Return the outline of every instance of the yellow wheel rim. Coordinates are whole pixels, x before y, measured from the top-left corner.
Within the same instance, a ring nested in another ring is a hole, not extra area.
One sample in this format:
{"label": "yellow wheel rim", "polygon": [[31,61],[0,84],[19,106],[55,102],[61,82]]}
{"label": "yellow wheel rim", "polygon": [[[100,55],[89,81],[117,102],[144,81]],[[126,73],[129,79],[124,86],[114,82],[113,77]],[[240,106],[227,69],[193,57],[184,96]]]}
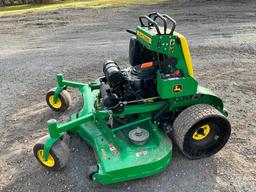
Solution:
{"label": "yellow wheel rim", "polygon": [[49,154],[47,160],[43,160],[43,149],[39,149],[41,150],[38,150],[37,154],[38,158],[42,164],[48,167],[53,167],[55,165],[55,161],[51,154]]}
{"label": "yellow wheel rim", "polygon": [[207,137],[210,131],[210,127],[207,123],[206,125],[204,125],[197,129],[194,133],[192,137],[194,140],[201,140]]}
{"label": "yellow wheel rim", "polygon": [[62,104],[60,99],[58,97],[56,103],[54,103],[54,95],[51,95],[49,98],[49,104],[53,107],[57,109],[61,108]]}

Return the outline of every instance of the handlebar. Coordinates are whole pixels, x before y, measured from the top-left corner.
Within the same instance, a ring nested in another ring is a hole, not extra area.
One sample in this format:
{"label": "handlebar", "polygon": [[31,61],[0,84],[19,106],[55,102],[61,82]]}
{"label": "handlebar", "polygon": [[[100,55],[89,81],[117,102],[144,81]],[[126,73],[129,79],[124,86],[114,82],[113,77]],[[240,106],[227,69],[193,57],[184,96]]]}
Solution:
{"label": "handlebar", "polygon": [[153,18],[154,22],[157,18],[159,18],[163,21],[164,27],[164,34],[166,34],[167,26],[167,22],[165,18],[160,14],[158,12],[154,12],[149,14],[149,18],[152,18],[150,17],[154,16]]}
{"label": "handlebar", "polygon": [[[148,15],[149,16],[145,15],[139,17],[139,19],[140,23],[142,27],[150,27],[154,26],[156,30],[159,35],[162,35],[159,28],[158,23],[156,21],[157,18],[160,18],[163,23],[164,27],[164,33],[162,34],[167,34],[167,20],[171,22],[172,23],[172,27],[170,33],[168,34],[172,35],[176,27],[176,21],[172,18],[166,14],[161,14],[157,12],[153,12]],[[143,21],[143,19],[146,19],[148,22],[147,26]]]}
{"label": "handlebar", "polygon": [[167,18],[172,24],[172,28],[170,34],[172,35],[176,27],[176,21],[168,15],[167,14],[163,14],[163,17]]}
{"label": "handlebar", "polygon": [[[141,16],[140,15],[139,20],[140,22],[142,27],[149,27],[153,25],[154,25],[154,26],[156,29],[158,34],[161,34],[159,27],[157,23],[158,22],[156,22],[147,16],[145,15]],[[145,25],[143,21],[143,19],[146,19],[148,21],[148,25]]]}

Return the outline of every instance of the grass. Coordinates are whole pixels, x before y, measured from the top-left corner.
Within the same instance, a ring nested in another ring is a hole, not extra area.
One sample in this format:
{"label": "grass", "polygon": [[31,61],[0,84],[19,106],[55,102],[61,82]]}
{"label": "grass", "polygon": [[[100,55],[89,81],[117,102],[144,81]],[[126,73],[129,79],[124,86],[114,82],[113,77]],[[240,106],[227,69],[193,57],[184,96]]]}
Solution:
{"label": "grass", "polygon": [[49,11],[65,8],[96,8],[115,7],[126,6],[132,4],[154,4],[165,1],[167,0],[85,0],[83,1],[62,1],[54,3],[46,4],[35,4],[17,5],[4,7],[0,7],[0,16],[7,16],[21,14],[31,13],[35,13]]}

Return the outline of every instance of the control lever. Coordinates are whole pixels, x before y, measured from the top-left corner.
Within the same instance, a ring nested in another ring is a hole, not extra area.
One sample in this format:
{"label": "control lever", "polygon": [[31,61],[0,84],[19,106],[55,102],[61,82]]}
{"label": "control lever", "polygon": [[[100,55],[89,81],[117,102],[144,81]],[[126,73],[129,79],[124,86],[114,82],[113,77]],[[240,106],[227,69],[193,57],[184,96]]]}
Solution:
{"label": "control lever", "polygon": [[136,35],[136,32],[132,30],[129,29],[125,30],[129,33],[132,33],[130,34]]}

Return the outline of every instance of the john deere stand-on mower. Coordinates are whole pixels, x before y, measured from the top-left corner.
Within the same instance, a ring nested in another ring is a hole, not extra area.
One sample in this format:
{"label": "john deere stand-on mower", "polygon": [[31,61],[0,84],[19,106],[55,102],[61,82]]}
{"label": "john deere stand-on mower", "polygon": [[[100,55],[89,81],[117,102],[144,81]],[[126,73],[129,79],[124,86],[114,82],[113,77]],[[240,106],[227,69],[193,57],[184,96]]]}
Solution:
{"label": "john deere stand-on mower", "polygon": [[[172,156],[172,139],[185,156],[191,159],[198,159],[208,157],[216,153],[225,145],[229,138],[231,130],[230,122],[226,119],[227,113],[223,106],[222,100],[209,90],[200,86],[194,78],[192,63],[186,38],[175,31],[176,22],[166,14],[152,13],[139,17],[140,24],[135,31],[126,30],[133,35],[130,40],[129,57],[131,67],[121,70],[115,62],[110,60],[105,63],[103,67],[104,76],[99,78],[95,81],[86,84],[64,80],[62,73],[57,75],[57,88],[51,89],[46,96],[47,103],[51,109],[57,112],[62,112],[68,109],[71,98],[66,89],[70,87],[79,89],[82,95],[84,103],[81,111],[71,116],[70,121],[62,124],[53,119],[48,121],[49,136],[42,137],[34,147],[34,154],[38,161],[49,170],[59,170],[67,164],[69,151],[67,143],[69,134],[77,134],[95,150],[97,164],[90,167],[88,175],[90,179],[105,184],[120,182],[149,176],[163,171],[170,163]],[[172,28],[167,28],[169,23]],[[158,26],[161,21],[161,27]]]}

